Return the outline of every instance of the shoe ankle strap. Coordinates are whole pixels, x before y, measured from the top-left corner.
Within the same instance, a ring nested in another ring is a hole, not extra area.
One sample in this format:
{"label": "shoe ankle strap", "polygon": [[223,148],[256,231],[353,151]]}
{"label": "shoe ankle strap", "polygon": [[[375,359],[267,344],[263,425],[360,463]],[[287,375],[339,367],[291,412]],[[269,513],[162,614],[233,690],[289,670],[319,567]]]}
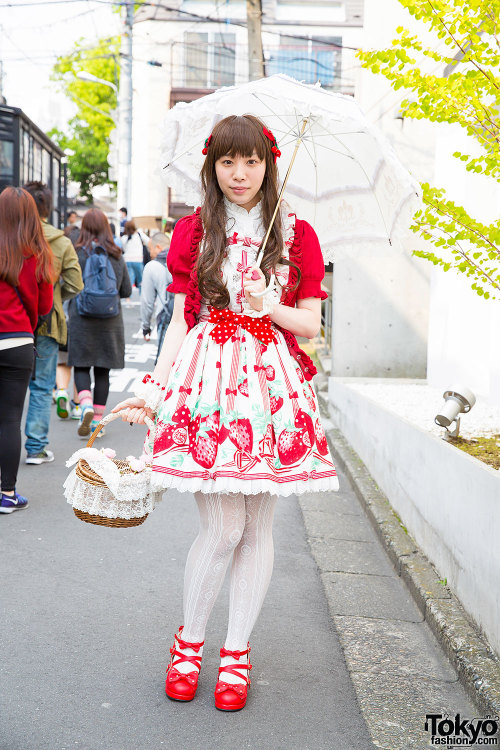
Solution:
{"label": "shoe ankle strap", "polygon": [[171,659],[171,665],[175,666],[180,663],[185,662],[191,663],[200,670],[201,666],[202,656],[200,655],[187,655],[183,653],[173,647],[170,649]]}
{"label": "shoe ankle strap", "polygon": [[250,653],[251,649],[248,642],[247,649],[243,651],[233,650],[226,649],[225,647],[221,647],[220,652],[220,657],[222,658],[227,656],[231,656],[234,658],[238,659],[242,656],[246,655]]}
{"label": "shoe ankle strap", "polygon": [[200,642],[194,642],[192,643],[184,640],[179,637],[179,634],[182,633],[183,627],[182,625],[179,629],[179,632],[174,635],[174,641],[177,641],[179,647],[184,649],[189,648],[197,652],[199,651],[204,644],[204,641]]}
{"label": "shoe ankle strap", "polygon": [[231,674],[243,679],[249,684],[250,684],[249,674],[243,674],[237,670],[244,669],[249,671],[252,669],[252,665],[249,663],[245,664],[232,664],[225,666],[219,667],[218,675],[220,676],[223,672]]}

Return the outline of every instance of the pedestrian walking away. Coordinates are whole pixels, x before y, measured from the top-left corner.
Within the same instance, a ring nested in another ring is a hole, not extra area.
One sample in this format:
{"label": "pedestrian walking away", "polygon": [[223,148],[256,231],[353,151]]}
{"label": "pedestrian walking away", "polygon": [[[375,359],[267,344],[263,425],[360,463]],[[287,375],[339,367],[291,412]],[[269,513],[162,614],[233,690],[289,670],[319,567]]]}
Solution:
{"label": "pedestrian walking away", "polygon": [[[203,651],[206,625],[231,560],[229,619],[215,691],[215,707],[228,712],[244,708],[250,683],[250,636],[260,611],[271,578],[273,563],[272,523],[277,499],[307,492],[337,491],[338,481],[319,416],[318,402],[311,379],[316,371],[310,358],[299,348],[296,336],[315,338],[320,326],[324,264],[317,236],[311,226],[283,206],[272,224],[271,220],[278,199],[277,144],[272,133],[254,115],[229,116],[218,123],[205,143],[201,180],[204,194],[201,209],[177,222],[166,262],[174,280],[167,290],[175,294],[174,310],[154,372],[145,376],[134,396],[119,403],[113,411],[124,410],[123,419],[133,424],[155,415],[152,466],[153,489],[194,492],[201,524],[187,558],[184,582],[184,622],[174,637],[166,681],[166,695],[173,700],[188,701],[195,697]],[[255,261],[267,228],[271,228],[260,268]]]}
{"label": "pedestrian walking away", "polygon": [[144,264],[144,243],[148,241],[146,236],[141,235],[133,221],[126,221],[124,228],[124,233],[122,237],[122,246],[125,260],[129,274],[132,286],[135,285],[141,292],[141,287]]}
{"label": "pedestrian walking away", "polygon": [[[48,217],[52,210],[52,192],[46,184],[37,181],[28,183],[25,188],[34,198],[42,224],[44,235],[52,250],[55,273],[53,308],[50,318],[41,325],[37,332],[36,346],[37,354],[36,378],[30,381],[30,395],[25,427],[26,439],[25,447],[27,455],[26,463],[37,465],[55,460],[52,451],[47,450],[52,400],[52,391],[57,378],[57,369],[59,348],[67,344],[67,327],[63,301],[72,298],[83,289],[82,275],[76,252],[71,242],[62,231],[48,223]],[[55,395],[57,412],[69,417],[69,397],[66,389],[58,389]]]}
{"label": "pedestrian walking away", "polygon": [[157,361],[161,350],[165,334],[172,316],[174,303],[174,294],[166,291],[172,281],[172,277],[166,264],[170,240],[168,236],[161,232],[157,232],[149,239],[149,250],[152,262],[148,263],[144,269],[141,293],[141,319],[144,339],[149,341],[151,332],[151,322],[157,299],[160,306],[156,319],[158,339]]}
{"label": "pedestrian walking away", "polygon": [[47,316],[52,309],[54,273],[52,252],[45,238],[35,202],[32,196],[22,188],[6,187],[0,195],[0,456],[1,490],[0,513],[7,514],[28,507],[28,500],[16,491],[16,484],[21,452],[21,435],[20,428],[23,406],[30,379],[33,372],[34,348],[34,337],[40,316]]}
{"label": "pedestrian walking away", "polygon": [[[94,208],[87,211],[83,218],[81,234],[76,249],[85,285],[83,292],[69,302],[69,336],[68,365],[74,367],[74,377],[81,410],[78,431],[80,437],[87,437],[103,415],[109,392],[109,370],[124,368],[124,330],[120,299],[131,295],[131,284],[121,250],[114,244],[108,220],[102,211]],[[93,397],[91,391],[91,368],[93,368],[94,384]]]}

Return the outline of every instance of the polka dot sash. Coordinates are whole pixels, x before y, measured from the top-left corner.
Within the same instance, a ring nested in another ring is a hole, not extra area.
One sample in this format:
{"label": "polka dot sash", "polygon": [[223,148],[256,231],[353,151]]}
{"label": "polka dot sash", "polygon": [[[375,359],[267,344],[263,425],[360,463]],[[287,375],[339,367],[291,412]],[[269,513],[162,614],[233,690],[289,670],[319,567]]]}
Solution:
{"label": "polka dot sash", "polygon": [[276,340],[276,338],[269,315],[258,318],[248,316],[236,313],[229,309],[219,309],[211,307],[210,310],[209,322],[217,324],[209,334],[217,344],[224,344],[230,337],[234,335],[238,326],[242,327],[261,342],[267,344]]}

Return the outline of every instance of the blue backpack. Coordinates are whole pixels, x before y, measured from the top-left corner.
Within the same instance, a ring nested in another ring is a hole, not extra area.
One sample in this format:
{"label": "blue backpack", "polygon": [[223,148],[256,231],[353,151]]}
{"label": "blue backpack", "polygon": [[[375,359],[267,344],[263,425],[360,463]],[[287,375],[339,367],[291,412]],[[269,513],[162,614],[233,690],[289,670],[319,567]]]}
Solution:
{"label": "blue backpack", "polygon": [[76,298],[77,310],[81,316],[96,318],[108,318],[117,316],[120,312],[119,297],[116,275],[106,250],[99,246],[94,245],[87,258],[83,274],[84,289]]}

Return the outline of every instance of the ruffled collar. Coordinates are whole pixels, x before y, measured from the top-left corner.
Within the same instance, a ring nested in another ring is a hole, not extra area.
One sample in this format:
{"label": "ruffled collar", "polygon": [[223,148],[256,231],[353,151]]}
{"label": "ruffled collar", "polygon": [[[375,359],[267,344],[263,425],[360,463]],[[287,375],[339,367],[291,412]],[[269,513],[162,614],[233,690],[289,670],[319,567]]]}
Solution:
{"label": "ruffled collar", "polygon": [[224,196],[224,205],[226,213],[228,230],[232,230],[234,226],[243,226],[247,227],[251,226],[256,230],[261,229],[262,219],[262,201],[260,201],[249,211],[242,207],[230,201]]}

